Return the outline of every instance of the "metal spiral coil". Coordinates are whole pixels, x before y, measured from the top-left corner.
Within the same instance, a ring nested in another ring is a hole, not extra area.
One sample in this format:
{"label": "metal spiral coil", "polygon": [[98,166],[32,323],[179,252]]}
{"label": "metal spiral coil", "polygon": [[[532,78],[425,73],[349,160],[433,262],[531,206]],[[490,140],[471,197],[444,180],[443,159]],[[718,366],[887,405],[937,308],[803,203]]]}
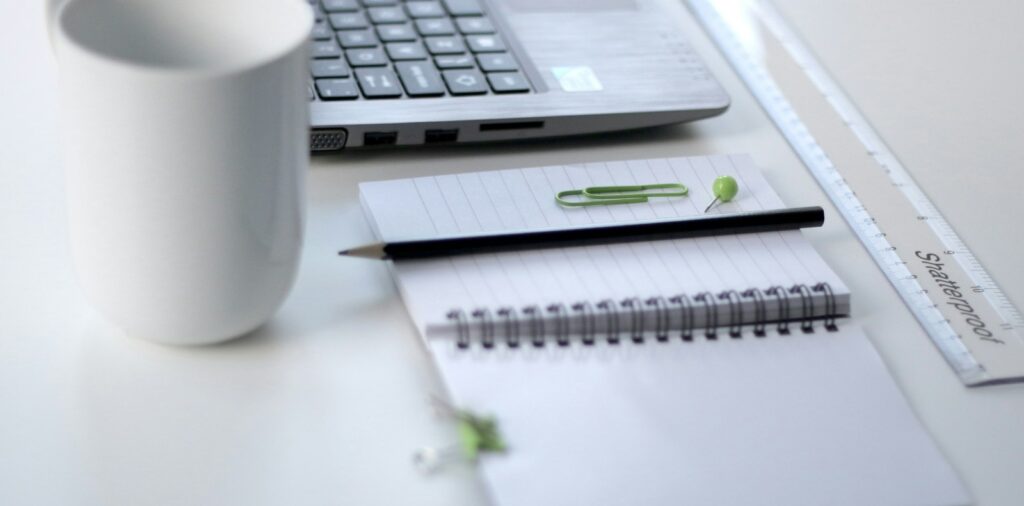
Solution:
{"label": "metal spiral coil", "polygon": [[717,339],[718,319],[718,309],[713,304],[714,296],[709,292],[703,292],[696,295],[693,299],[703,303],[705,311],[705,325],[704,327],[705,337],[712,340]]}
{"label": "metal spiral coil", "polygon": [[595,332],[596,334],[596,317],[592,305],[588,302],[581,302],[573,305],[572,310],[581,315],[581,340],[584,345],[593,345],[596,341]]}
{"label": "metal spiral coil", "polygon": [[450,321],[454,321],[456,326],[456,344],[459,349],[468,349],[470,345],[470,328],[464,311],[460,309],[451,310],[447,315],[447,319]]}
{"label": "metal spiral coil", "polygon": [[506,343],[509,348],[518,348],[520,344],[519,325],[519,317],[514,307],[503,307],[497,311],[498,316],[502,319],[505,339]]}
{"label": "metal spiral coil", "polygon": [[801,313],[800,318],[800,327],[802,332],[807,333],[813,332],[813,303],[811,291],[805,284],[797,284],[790,288],[788,292],[798,294],[800,298]]}
{"label": "metal spiral coil", "polygon": [[681,322],[681,338],[685,341],[689,341],[693,339],[694,321],[693,305],[689,297],[685,293],[669,298],[669,302],[677,306],[680,312]]}
{"label": "metal spiral coil", "polygon": [[567,313],[566,308],[562,303],[548,305],[547,312],[555,317],[554,333],[554,337],[557,345],[564,347],[570,345],[569,328],[569,317]]}
{"label": "metal spiral coil", "polygon": [[838,330],[836,323],[837,305],[835,295],[829,283],[825,282],[819,282],[811,289],[815,292],[824,293],[826,310],[825,311],[824,327],[830,332],[834,332]]}
{"label": "metal spiral coil", "polygon": [[655,327],[654,332],[656,340],[662,342],[666,342],[669,338],[669,333],[670,317],[668,305],[664,297],[655,297],[647,299],[645,303],[648,307],[653,307],[655,312]]}
{"label": "metal spiral coil", "polygon": [[741,336],[743,317],[742,301],[740,299],[740,295],[734,290],[730,290],[719,293],[718,299],[726,301],[728,305],[729,314],[728,331],[731,338],[738,338]]}
{"label": "metal spiral coil", "polygon": [[615,306],[615,302],[609,299],[598,302],[597,307],[601,310],[605,317],[605,326],[607,333],[606,339],[608,343],[614,345],[620,343],[619,336],[618,312],[613,309]]}
{"label": "metal spiral coil", "polygon": [[779,315],[777,327],[777,332],[782,335],[788,335],[789,331],[790,309],[788,292],[782,287],[777,285],[769,288],[765,293],[776,298],[779,311]]}
{"label": "metal spiral coil", "polygon": [[620,306],[629,310],[630,316],[630,336],[633,343],[640,344],[644,343],[644,316],[642,310],[642,304],[638,298],[632,297],[620,301]]}
{"label": "metal spiral coil", "polygon": [[756,337],[763,337],[766,335],[765,328],[767,321],[767,309],[764,295],[760,289],[756,288],[746,289],[741,295],[745,298],[752,300],[754,305],[754,313],[753,332]]}
{"label": "metal spiral coil", "polygon": [[[691,341],[697,328],[695,314],[702,306],[704,320],[700,328],[708,340],[716,340],[720,331],[727,331],[731,338],[741,338],[744,325],[751,325],[754,336],[764,337],[769,323],[769,299],[773,299],[778,310],[777,332],[782,335],[790,334],[789,322],[798,322],[803,333],[814,332],[814,295],[823,297],[825,305],[824,328],[829,331],[836,331],[837,299],[829,283],[822,282],[809,287],[804,284],[795,284],[787,288],[777,285],[765,289],[751,288],[743,291],[727,290],[715,294],[705,291],[691,296],[680,294],[669,297],[652,297],[645,300],[635,297],[619,300],[607,299],[596,302],[580,301],[568,306],[561,303],[550,304],[543,308],[535,304],[520,308],[505,306],[493,311],[483,307],[472,310],[468,317],[463,309],[452,309],[445,317],[454,324],[456,346],[460,349],[470,349],[475,334],[482,349],[492,349],[502,343],[513,349],[520,347],[524,339],[537,348],[544,347],[549,339],[561,347],[571,346],[573,336],[578,336],[583,346],[594,346],[602,336],[605,343],[615,346],[621,342],[620,334],[627,331],[632,343],[643,344],[648,333],[653,333],[657,342],[666,343],[670,341],[673,328],[680,328],[680,340]],[[620,320],[621,315],[628,318],[628,323]],[[646,327],[653,320],[653,329]]]}
{"label": "metal spiral coil", "polygon": [[495,344],[495,331],[493,319],[492,319],[490,310],[486,308],[480,308],[475,310],[471,313],[472,319],[479,320],[479,324],[481,329],[481,343],[484,348],[489,349],[493,348]]}
{"label": "metal spiral coil", "polygon": [[529,332],[529,338],[534,347],[538,348],[543,347],[545,343],[544,336],[544,324],[540,308],[535,305],[523,308],[522,313],[527,316],[527,320]]}

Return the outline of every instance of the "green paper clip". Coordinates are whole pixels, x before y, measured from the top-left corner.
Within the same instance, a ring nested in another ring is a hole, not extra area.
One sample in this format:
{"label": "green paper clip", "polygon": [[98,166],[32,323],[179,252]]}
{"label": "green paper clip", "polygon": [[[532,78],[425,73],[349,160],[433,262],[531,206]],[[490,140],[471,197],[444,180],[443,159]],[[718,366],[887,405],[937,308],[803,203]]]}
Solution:
{"label": "green paper clip", "polygon": [[[629,185],[623,186],[597,186],[563,191],[556,193],[556,202],[565,207],[578,207],[642,203],[648,202],[650,198],[663,197],[680,197],[688,195],[688,188],[680,183],[661,183],[659,184]],[[565,198],[576,196],[582,197],[582,200],[569,200]],[[677,190],[675,191],[668,191],[646,192],[648,190]]]}

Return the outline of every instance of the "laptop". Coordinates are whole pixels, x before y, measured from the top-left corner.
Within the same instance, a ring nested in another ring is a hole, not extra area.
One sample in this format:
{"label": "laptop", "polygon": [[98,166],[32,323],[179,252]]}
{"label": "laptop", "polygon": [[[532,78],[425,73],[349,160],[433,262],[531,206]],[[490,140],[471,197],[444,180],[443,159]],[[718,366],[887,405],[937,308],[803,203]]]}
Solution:
{"label": "laptop", "polygon": [[727,109],[730,99],[680,33],[665,0],[309,0],[316,14],[311,53],[311,147],[315,153],[362,147],[499,141],[618,131],[694,120],[720,114]]}

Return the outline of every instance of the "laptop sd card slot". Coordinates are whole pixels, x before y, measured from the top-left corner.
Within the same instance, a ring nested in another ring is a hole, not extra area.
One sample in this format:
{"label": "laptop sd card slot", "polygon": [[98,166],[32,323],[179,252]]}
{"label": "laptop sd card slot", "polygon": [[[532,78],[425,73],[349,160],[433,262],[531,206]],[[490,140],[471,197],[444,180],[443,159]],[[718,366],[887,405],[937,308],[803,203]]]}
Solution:
{"label": "laptop sd card slot", "polygon": [[480,124],[479,129],[481,132],[490,131],[524,130],[531,129],[540,129],[544,127],[544,121],[521,121],[517,122],[486,123]]}

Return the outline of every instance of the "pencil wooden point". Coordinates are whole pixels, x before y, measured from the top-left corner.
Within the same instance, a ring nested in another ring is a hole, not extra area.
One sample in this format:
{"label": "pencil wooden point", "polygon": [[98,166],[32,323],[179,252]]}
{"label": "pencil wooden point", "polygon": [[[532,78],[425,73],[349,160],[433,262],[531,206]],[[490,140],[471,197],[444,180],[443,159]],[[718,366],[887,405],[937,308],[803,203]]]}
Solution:
{"label": "pencil wooden point", "polygon": [[340,251],[339,250],[339,255],[344,256],[375,259],[385,259],[386,257],[384,250],[385,244],[383,243],[375,243]]}

